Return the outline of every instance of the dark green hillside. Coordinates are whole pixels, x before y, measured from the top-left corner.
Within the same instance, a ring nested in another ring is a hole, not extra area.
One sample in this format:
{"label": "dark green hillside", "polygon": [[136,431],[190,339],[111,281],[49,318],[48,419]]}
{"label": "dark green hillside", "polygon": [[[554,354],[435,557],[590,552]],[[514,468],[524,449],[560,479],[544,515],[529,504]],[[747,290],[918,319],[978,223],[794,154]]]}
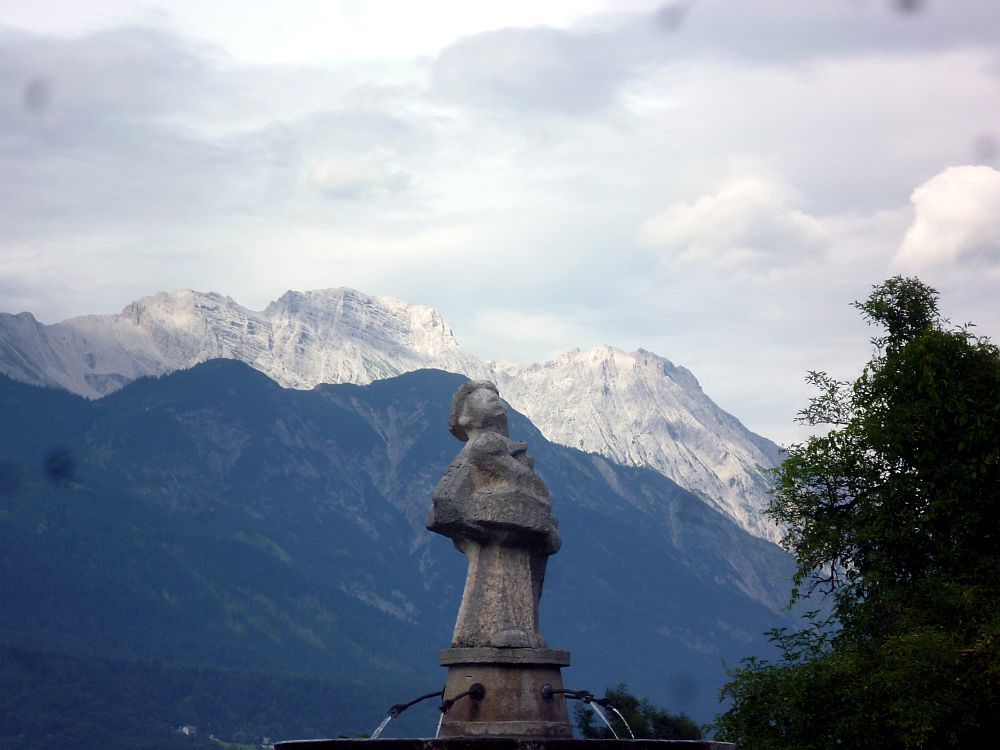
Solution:
{"label": "dark green hillside", "polygon": [[[447,540],[422,530],[431,490],[460,446],[444,429],[451,396],[461,377],[427,370],[362,387],[345,385],[286,391],[259,373],[235,361],[215,361],[161,378],[142,380],[96,403],[0,378],[0,638],[4,699],[0,704],[0,747],[15,747],[54,726],[70,731],[82,705],[89,706],[87,720],[120,728],[138,747],[169,747],[196,740],[171,734],[170,723],[191,723],[221,738],[370,732],[387,705],[439,687],[445,673],[437,664],[437,649],[447,646],[461,592],[465,561]],[[547,443],[524,418],[512,414],[511,434],[526,439],[553,496],[565,547],[550,563],[542,609],[542,631],[552,646],[574,651],[566,683],[595,690],[621,680],[670,709],[709,718],[724,674],[722,663],[766,648],[758,634],[785,620],[774,611],[792,568],[782,551],[752,537],[662,476]],[[435,717],[413,711],[387,733],[432,734]],[[25,678],[24,659],[44,667]],[[179,704],[197,716],[197,722],[172,711]],[[111,747],[106,731],[92,747]],[[331,695],[323,707],[307,696]]]}
{"label": "dark green hillside", "polygon": [[[395,642],[417,640],[431,654],[440,639],[375,607],[359,607],[358,594],[409,574],[396,561],[407,554],[407,541],[397,513],[349,471],[358,440],[357,419],[321,402],[307,415],[300,393],[284,391],[249,368],[220,362],[156,381],[145,381],[91,406],[86,424],[77,429],[76,443],[61,436],[58,444],[73,457],[73,478],[60,482],[27,475],[17,492],[5,498],[2,544],[5,567],[5,600],[11,604],[0,613],[0,632],[6,641],[68,650],[72,652],[167,660],[177,664],[273,669],[348,676],[369,672],[406,679],[410,660],[396,656]],[[264,425],[288,426],[289,433],[334,434],[342,421],[353,428],[342,441],[314,439],[312,448],[284,444]],[[50,393],[31,388],[27,394],[50,397]],[[210,384],[223,382],[215,400]],[[283,396],[291,402],[283,410],[277,406]]]}
{"label": "dark green hillside", "polygon": [[[274,672],[169,666],[161,662],[57,655],[0,646],[0,703],[3,707],[0,744],[6,750],[61,750],[65,748],[98,747],[111,750],[140,747],[178,750],[219,747],[209,735],[240,744],[258,744],[264,726],[272,738],[336,736],[343,731],[344,716],[368,717],[373,703],[387,707],[399,697],[393,692],[350,681],[291,676]],[[405,717],[426,725],[435,721],[433,705],[415,708]],[[191,725],[199,732],[187,737],[176,730]]]}

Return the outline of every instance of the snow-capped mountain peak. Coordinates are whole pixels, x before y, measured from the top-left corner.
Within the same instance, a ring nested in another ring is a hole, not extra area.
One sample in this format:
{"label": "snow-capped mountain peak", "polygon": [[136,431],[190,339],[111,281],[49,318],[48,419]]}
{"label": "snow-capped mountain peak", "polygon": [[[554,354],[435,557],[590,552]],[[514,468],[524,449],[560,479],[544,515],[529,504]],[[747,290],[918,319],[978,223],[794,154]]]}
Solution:
{"label": "snow-capped mountain peak", "polygon": [[606,345],[583,352],[574,349],[547,363],[497,368],[494,375],[503,396],[533,421],[550,440],[607,456],[622,464],[651,467],[698,494],[756,535],[774,539],[778,536],[772,524],[760,517],[770,483],[766,470],[779,462],[778,447],[748,431],[739,421],[719,408],[705,395],[693,373],[643,349],[630,353]]}

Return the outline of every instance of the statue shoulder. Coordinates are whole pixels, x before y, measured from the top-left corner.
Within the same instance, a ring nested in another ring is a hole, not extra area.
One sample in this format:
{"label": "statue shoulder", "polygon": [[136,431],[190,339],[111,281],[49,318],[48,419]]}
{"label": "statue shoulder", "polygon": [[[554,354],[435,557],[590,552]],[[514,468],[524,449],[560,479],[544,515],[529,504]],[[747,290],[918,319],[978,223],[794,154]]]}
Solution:
{"label": "statue shoulder", "polygon": [[499,433],[493,432],[486,432],[481,434],[474,440],[469,443],[467,447],[470,454],[475,455],[511,454],[512,446],[516,445],[516,442],[505,436]]}

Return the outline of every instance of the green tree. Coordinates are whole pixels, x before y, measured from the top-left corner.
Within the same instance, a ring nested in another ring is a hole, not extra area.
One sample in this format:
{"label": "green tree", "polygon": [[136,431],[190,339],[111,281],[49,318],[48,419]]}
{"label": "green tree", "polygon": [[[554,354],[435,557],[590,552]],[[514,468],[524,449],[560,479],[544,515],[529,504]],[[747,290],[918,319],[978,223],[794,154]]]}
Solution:
{"label": "green tree", "polygon": [[749,748],[963,748],[1000,731],[1000,379],[1000,351],[988,340],[973,334],[969,325],[955,329],[938,314],[936,291],[914,278],[895,277],[876,287],[866,302],[854,303],[868,322],[884,329],[884,335],[874,338],[875,354],[856,381],[843,382],[817,371],[807,377],[819,391],[799,417],[805,424],[828,427],[828,432],[788,448],[788,457],[778,472],[769,512],[787,531],[783,543],[798,560],[793,600],[818,592],[831,596],[833,617],[826,621],[813,613],[801,631],[772,631],[781,658],[773,662],[750,659],[734,670],[722,694],[732,700],[730,709],[716,719],[717,734]]}
{"label": "green tree", "polygon": [[[698,725],[684,714],[675,715],[654,706],[645,698],[640,699],[629,692],[625,684],[621,683],[605,691],[605,699],[627,720],[628,728],[624,726],[620,717],[606,707],[601,709],[615,728],[619,738],[630,739],[629,728],[637,739],[701,739],[702,734]],[[582,736],[587,739],[613,739],[612,731],[594,714],[592,707],[577,704],[574,711],[577,726]]]}

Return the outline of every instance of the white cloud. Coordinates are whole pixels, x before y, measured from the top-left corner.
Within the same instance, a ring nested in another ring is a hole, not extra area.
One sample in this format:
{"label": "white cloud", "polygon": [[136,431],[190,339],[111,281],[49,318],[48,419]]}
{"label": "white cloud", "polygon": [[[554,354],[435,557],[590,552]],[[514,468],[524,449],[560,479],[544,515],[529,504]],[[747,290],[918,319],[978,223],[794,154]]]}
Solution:
{"label": "white cloud", "polygon": [[189,114],[207,98],[205,83],[219,51],[170,30],[130,27],[110,29],[75,38],[37,37],[12,29],[0,27],[0,91],[22,94],[0,98],[0,112],[9,127],[37,130],[43,124],[47,132],[90,131],[109,122],[126,122],[179,113]]}
{"label": "white cloud", "polygon": [[435,91],[449,99],[474,106],[500,110],[539,112],[557,112],[579,115],[602,109],[613,101],[618,85],[628,76],[630,51],[623,36],[601,31],[576,32],[544,27],[507,28],[486,32],[461,39],[441,52],[434,62],[432,70]]}
{"label": "white cloud", "polygon": [[[868,331],[849,304],[891,273],[890,261],[914,215],[928,222],[932,214],[905,201],[913,188],[949,166],[991,156],[980,134],[996,134],[1000,4],[993,0],[928,1],[918,14],[895,14],[890,0],[837,0],[817,9],[798,0],[677,2],[661,13],[662,0],[524,0],[488,5],[445,0],[400,11],[390,0],[339,4],[309,0],[273,7],[253,1],[171,2],[167,16],[100,10],[154,5],[153,0],[36,0],[5,20],[36,32],[0,31],[0,310],[32,310],[48,322],[79,313],[116,311],[132,299],[164,288],[215,289],[261,306],[285,290],[344,285],[438,307],[465,346],[480,355],[526,361],[599,344],[651,349],[693,369],[710,395],[757,429],[778,439],[803,401],[802,373],[818,366],[849,378],[869,354]],[[986,274],[965,239],[952,262],[919,272],[942,293],[942,309],[955,320],[975,320],[986,334],[1000,330],[995,292],[1000,266]]]}
{"label": "white cloud", "polygon": [[312,186],[330,197],[341,198],[358,198],[380,192],[394,192],[405,188],[409,182],[409,177],[403,172],[377,164],[372,161],[353,156],[339,156],[319,164],[313,168],[310,181]]}
{"label": "white cloud", "polygon": [[996,45],[996,23],[1000,20],[1000,6],[993,0],[953,0],[921,3],[918,12],[899,12],[901,4],[896,0],[849,1],[810,3],[799,0],[758,0],[754,2],[726,2],[703,0],[694,4],[677,39],[678,51],[686,56],[704,54],[737,58],[750,62],[781,64],[795,60],[848,57],[892,50],[899,52],[939,51],[969,45]]}
{"label": "white cloud", "polygon": [[681,202],[646,220],[639,228],[638,239],[641,244],[661,252],[664,261],[717,264],[748,269],[755,267],[769,268],[812,258],[822,253],[828,242],[828,235],[818,219],[793,207],[788,191],[772,182],[751,178],[731,182],[715,194],[703,196],[693,203]]}
{"label": "white cloud", "polygon": [[915,189],[910,198],[915,215],[894,258],[894,266],[904,270],[918,270],[942,266],[966,265],[974,267],[991,267],[1000,264],[1000,171],[987,166],[958,166],[948,168]]}
{"label": "white cloud", "polygon": [[[571,342],[580,347],[597,345],[600,341],[592,341],[590,332],[593,326],[600,323],[600,315],[580,304],[563,306],[559,309],[534,312],[491,308],[477,311],[471,325],[461,331],[460,343],[469,350],[486,357],[498,352],[498,358],[525,363],[531,361],[546,361],[568,349],[566,342]],[[506,354],[517,351],[517,355]]]}

